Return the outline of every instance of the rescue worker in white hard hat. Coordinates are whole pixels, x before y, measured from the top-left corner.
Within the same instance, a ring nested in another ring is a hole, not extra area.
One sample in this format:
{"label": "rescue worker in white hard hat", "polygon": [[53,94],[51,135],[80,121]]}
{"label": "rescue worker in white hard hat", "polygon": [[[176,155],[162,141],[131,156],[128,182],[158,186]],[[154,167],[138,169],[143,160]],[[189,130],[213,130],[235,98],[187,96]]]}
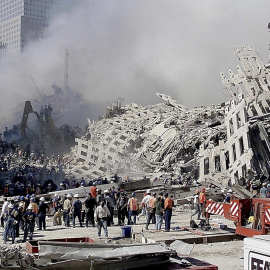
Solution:
{"label": "rescue worker in white hard hat", "polygon": [[46,214],[49,209],[49,207],[47,203],[45,203],[45,199],[46,198],[42,197],[40,199],[39,209],[38,210],[39,226],[38,230],[42,230],[42,226],[45,231],[46,229]]}
{"label": "rescue worker in white hard hat", "polygon": [[5,228],[3,235],[4,244],[6,244],[8,234],[9,235],[11,236],[12,243],[15,243],[15,237],[16,229],[16,225],[19,224],[22,214],[22,212],[24,205],[20,203],[18,206],[19,207],[13,207],[12,203],[8,206],[9,208],[10,209],[8,218],[6,223]]}
{"label": "rescue worker in white hard hat", "polygon": [[63,208],[64,212],[65,220],[65,225],[66,227],[70,227],[70,217],[72,205],[71,200],[72,202],[72,194],[67,194],[67,196],[64,202]]}
{"label": "rescue worker in white hard hat", "polygon": [[73,210],[73,229],[75,226],[75,218],[78,217],[80,225],[80,227],[83,227],[82,222],[81,213],[82,207],[82,203],[79,198],[79,195],[77,194],[74,195],[75,201],[74,200],[72,208]]}
{"label": "rescue worker in white hard hat", "polygon": [[25,242],[28,236],[28,232],[29,234],[29,239],[32,240],[34,231],[35,223],[36,218],[37,220],[37,214],[33,212],[33,207],[30,203],[29,205],[26,212],[23,216],[24,224],[24,235],[23,242]]}

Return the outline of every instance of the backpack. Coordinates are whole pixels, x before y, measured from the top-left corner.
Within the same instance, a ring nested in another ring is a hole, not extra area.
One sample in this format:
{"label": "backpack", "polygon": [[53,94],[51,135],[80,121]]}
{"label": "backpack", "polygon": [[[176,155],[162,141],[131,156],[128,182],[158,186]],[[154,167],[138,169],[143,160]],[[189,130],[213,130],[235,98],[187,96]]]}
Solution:
{"label": "backpack", "polygon": [[190,227],[193,228],[198,228],[198,226],[194,220],[190,220]]}

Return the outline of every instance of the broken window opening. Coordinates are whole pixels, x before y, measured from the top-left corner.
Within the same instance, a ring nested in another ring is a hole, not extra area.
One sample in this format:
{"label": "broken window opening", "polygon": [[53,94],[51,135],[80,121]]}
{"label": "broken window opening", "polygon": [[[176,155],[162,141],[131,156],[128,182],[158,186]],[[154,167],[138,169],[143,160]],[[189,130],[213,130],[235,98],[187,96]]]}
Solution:
{"label": "broken window opening", "polygon": [[255,91],[254,87],[249,88],[251,89],[253,95],[255,96]]}
{"label": "broken window opening", "polygon": [[263,106],[261,101],[259,101],[258,104],[262,111],[262,113],[264,113],[265,115],[266,111],[265,108]]}
{"label": "broken window opening", "polygon": [[86,156],[87,156],[87,153],[83,151],[81,151],[81,155]]}
{"label": "broken window opening", "polygon": [[208,157],[204,159],[204,175],[205,175],[209,174],[209,157]]}
{"label": "broken window opening", "polygon": [[232,136],[234,134],[233,123],[232,119],[230,119],[229,124],[229,128],[230,136]]}
{"label": "broken window opening", "polygon": [[246,169],[246,164],[242,166],[242,178],[246,179],[246,172],[247,174]]}
{"label": "broken window opening", "polygon": [[255,80],[259,88],[262,90],[262,87],[260,83],[258,78],[255,78]]}
{"label": "broken window opening", "polygon": [[235,181],[238,181],[239,179],[239,175],[237,170],[236,173],[235,172],[234,177]]}
{"label": "broken window opening", "polygon": [[236,161],[236,151],[235,144],[232,145],[233,158],[233,162]]}
{"label": "broken window opening", "polygon": [[244,152],[244,146],[243,137],[240,137],[239,140],[240,154],[241,156]]}
{"label": "broken window opening", "polygon": [[254,116],[257,116],[258,114],[254,106],[255,105],[250,105],[250,107],[251,111]]}
{"label": "broken window opening", "polygon": [[241,117],[240,116],[240,112],[236,114],[237,124],[237,129],[239,129],[242,125]]}
{"label": "broken window opening", "polygon": [[215,169],[218,173],[219,172],[221,171],[220,156],[215,156]]}
{"label": "broken window opening", "polygon": [[224,156],[225,154],[226,169],[227,171],[229,168],[229,163],[230,165],[229,156],[229,152],[227,152],[229,151],[225,152]]}

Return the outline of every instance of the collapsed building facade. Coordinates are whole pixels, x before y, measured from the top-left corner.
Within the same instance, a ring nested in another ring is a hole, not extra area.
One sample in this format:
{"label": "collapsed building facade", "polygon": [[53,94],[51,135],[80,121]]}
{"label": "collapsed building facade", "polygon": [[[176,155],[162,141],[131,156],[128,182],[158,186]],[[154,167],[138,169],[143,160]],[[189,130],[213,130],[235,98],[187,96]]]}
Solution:
{"label": "collapsed building facade", "polygon": [[168,175],[189,182],[196,180],[200,182],[214,181],[226,186],[237,182],[244,185],[244,178],[269,177],[269,170],[270,144],[268,139],[270,124],[268,118],[270,114],[270,78],[268,66],[265,66],[256,51],[252,47],[244,48],[235,48],[235,53],[243,67],[237,66],[237,74],[229,70],[230,77],[226,78],[221,72],[222,81],[231,99],[219,105],[208,107],[203,106],[189,109],[180,104],[172,98],[164,94],[156,93],[165,103],[143,107],[136,104],[121,106],[120,102],[107,108],[105,116],[97,122],[88,121],[88,127],[85,136],[76,140],[76,145],[73,151],[75,158],[72,171],[74,175],[83,175],[87,177],[97,177],[117,173],[159,176]]}

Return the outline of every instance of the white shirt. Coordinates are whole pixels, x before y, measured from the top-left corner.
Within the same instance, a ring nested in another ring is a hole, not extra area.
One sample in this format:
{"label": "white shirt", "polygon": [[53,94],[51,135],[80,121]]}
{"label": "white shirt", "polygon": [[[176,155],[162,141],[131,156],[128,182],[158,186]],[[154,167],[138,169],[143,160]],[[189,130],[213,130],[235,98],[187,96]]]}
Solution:
{"label": "white shirt", "polygon": [[148,202],[151,197],[152,196],[148,194],[148,195],[145,196],[142,200],[142,204],[146,204],[144,205],[148,204]]}
{"label": "white shirt", "polygon": [[194,197],[194,205],[199,203],[199,196],[196,194]]}
{"label": "white shirt", "polygon": [[0,217],[2,217],[4,213],[7,213],[8,211],[8,205],[11,204],[7,201],[5,201],[2,207],[1,216]]}

